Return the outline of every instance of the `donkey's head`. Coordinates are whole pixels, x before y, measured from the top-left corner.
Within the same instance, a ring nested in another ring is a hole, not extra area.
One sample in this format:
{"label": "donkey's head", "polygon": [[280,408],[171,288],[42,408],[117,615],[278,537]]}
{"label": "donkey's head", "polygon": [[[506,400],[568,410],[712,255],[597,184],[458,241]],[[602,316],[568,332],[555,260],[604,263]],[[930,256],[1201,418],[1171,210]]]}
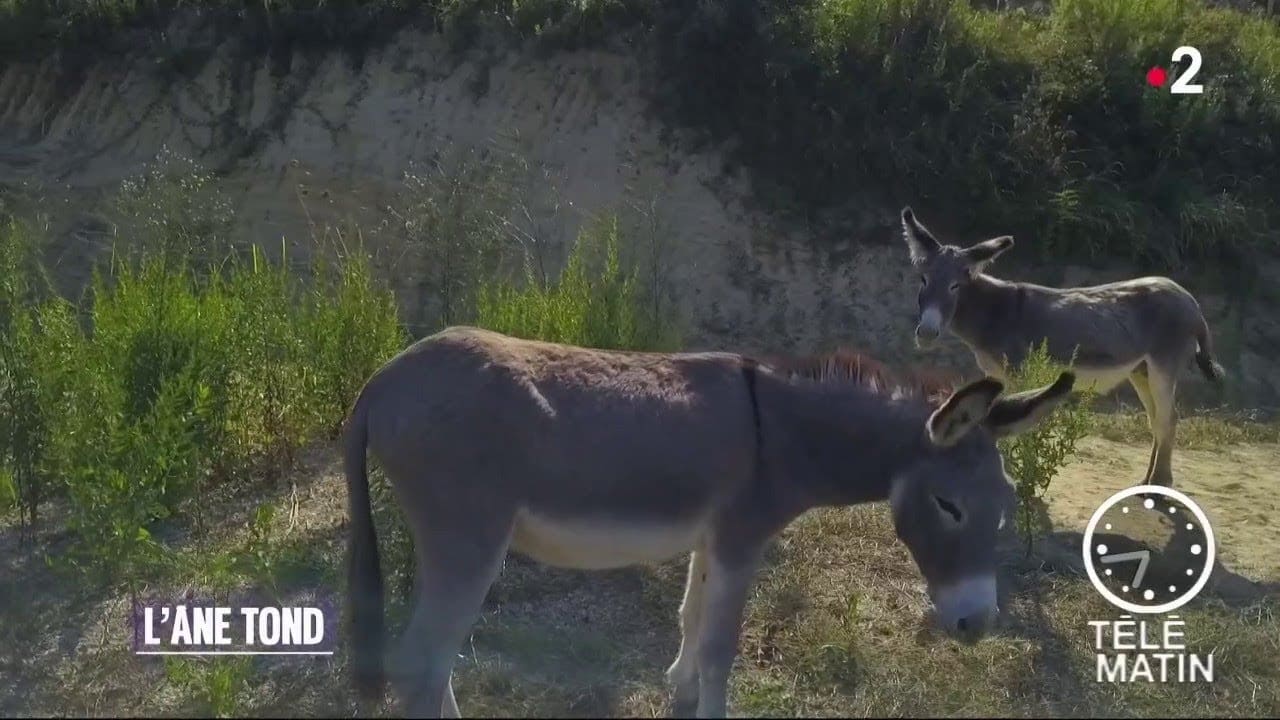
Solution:
{"label": "donkey's head", "polygon": [[969,643],[987,634],[998,615],[996,584],[998,534],[1013,512],[1014,491],[1004,471],[996,439],[1027,430],[1041,421],[1070,394],[1074,381],[1073,373],[1065,372],[1050,386],[1002,397],[1003,386],[997,379],[985,378],[963,386],[938,406],[927,419],[916,461],[894,478],[889,496],[897,535],[910,551],[928,585],[936,620],[945,631]]}
{"label": "donkey's head", "polygon": [[901,211],[904,238],[909,249],[912,264],[919,273],[921,285],[918,294],[918,315],[915,335],[917,347],[928,347],[950,324],[955,312],[958,297],[968,283],[999,255],[1014,245],[1012,236],[1001,236],[980,242],[967,248],[941,244],[918,220],[909,206]]}

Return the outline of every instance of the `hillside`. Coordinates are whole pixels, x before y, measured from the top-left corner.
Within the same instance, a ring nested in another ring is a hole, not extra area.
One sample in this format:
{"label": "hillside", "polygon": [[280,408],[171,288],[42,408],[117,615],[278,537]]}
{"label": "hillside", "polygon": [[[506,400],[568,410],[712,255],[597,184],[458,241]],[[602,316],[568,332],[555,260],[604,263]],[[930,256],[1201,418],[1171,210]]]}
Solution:
{"label": "hillside", "polygon": [[[93,15],[40,24],[32,7],[54,16],[65,6],[25,0],[11,6],[12,17],[61,31],[29,34],[0,75],[0,184],[53,204],[59,279],[78,288],[113,229],[99,202],[165,152],[218,172],[240,235],[275,250],[282,238],[297,255],[317,229],[339,220],[377,239],[410,322],[422,331],[448,318],[431,294],[441,283],[414,253],[404,219],[414,190],[481,171],[491,184],[520,189],[525,210],[510,214],[516,236],[538,239],[548,267],[555,267],[584,215],[631,204],[648,257],[687,321],[693,345],[804,349],[841,343],[868,344],[890,358],[967,364],[955,342],[930,355],[913,354],[907,326],[915,290],[897,234],[896,211],[911,203],[933,228],[963,243],[1010,232],[1020,243],[992,271],[1052,283],[1090,282],[1148,273],[1170,273],[1201,297],[1236,383],[1225,401],[1267,408],[1280,402],[1280,381],[1268,360],[1280,343],[1267,276],[1274,270],[1279,126],[1280,34],[1267,20],[1166,0],[1119,12],[1093,2],[1060,2],[1053,15],[967,10],[962,2],[858,2],[843,20],[821,5],[746,3],[717,14],[639,2],[390,4],[284,5],[263,16],[258,6],[215,5],[120,14],[97,33]],[[1162,95],[1140,83],[1143,67],[1166,60],[1176,36],[1197,44],[1214,59],[1203,71],[1211,93],[1201,98]],[[1109,27],[1092,50],[1062,46],[1089,24]],[[1188,398],[1215,406],[1225,400],[1187,376]],[[879,52],[901,64],[874,70]],[[474,153],[482,147],[499,147],[486,161]]]}

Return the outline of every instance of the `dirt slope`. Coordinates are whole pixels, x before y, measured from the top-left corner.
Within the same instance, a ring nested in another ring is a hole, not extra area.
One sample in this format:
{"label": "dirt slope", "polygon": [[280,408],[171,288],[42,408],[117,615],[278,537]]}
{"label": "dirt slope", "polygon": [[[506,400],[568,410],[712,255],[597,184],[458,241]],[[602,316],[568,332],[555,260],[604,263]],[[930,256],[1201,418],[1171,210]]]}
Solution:
{"label": "dirt slope", "polygon": [[[106,250],[110,227],[91,211],[95,203],[166,149],[223,173],[238,232],[276,254],[283,238],[292,258],[306,259],[310,234],[329,223],[353,223],[380,252],[383,271],[396,288],[406,317],[424,332],[434,321],[436,297],[421,281],[427,269],[408,252],[402,232],[382,224],[406,172],[420,173],[459,149],[495,144],[527,157],[531,211],[513,210],[511,222],[549,248],[550,269],[587,215],[629,204],[658,208],[637,250],[656,258],[663,278],[687,322],[690,347],[804,351],[846,342],[871,347],[884,358],[974,366],[957,342],[923,355],[911,349],[910,324],[918,282],[908,265],[895,218],[900,206],[881,207],[851,187],[839,223],[824,218],[785,223],[754,208],[750,177],[727,166],[717,149],[689,152],[678,133],[656,121],[648,98],[660,79],[646,76],[647,66],[632,54],[599,50],[552,53],[479,49],[455,58],[438,37],[408,30],[356,67],[341,55],[297,56],[271,64],[229,41],[217,46],[206,62],[182,72],[152,59],[110,59],[90,66],[82,78],[63,78],[52,59],[38,66],[12,65],[0,69],[0,188],[39,197],[62,241],[55,271],[70,291],[87,279],[89,262]],[[1256,405],[1280,404],[1280,369],[1269,360],[1280,345],[1280,327],[1264,302],[1239,318],[1201,282],[1189,281],[1211,317],[1218,349],[1239,385],[1235,396]],[[1143,273],[1141,268],[1030,267],[1036,237],[1022,237],[994,271],[1043,282],[1088,283]],[[948,225],[914,198],[905,198],[939,231]],[[1203,381],[1188,372],[1183,393],[1194,396]],[[207,36],[185,37],[178,28],[173,42],[212,43]]]}

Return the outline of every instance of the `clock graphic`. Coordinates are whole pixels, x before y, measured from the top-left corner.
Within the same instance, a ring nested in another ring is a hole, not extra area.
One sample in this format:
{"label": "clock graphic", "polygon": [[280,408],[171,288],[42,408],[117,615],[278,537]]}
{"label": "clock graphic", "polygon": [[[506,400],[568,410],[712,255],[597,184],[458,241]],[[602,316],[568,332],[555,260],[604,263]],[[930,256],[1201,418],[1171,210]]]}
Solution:
{"label": "clock graphic", "polygon": [[1169,613],[1181,607],[1194,598],[1208,582],[1214,567],[1216,547],[1213,531],[1203,510],[1184,493],[1163,486],[1140,485],[1117,492],[1101,504],[1094,513],[1084,533],[1082,551],[1085,568],[1095,589],[1112,604],[1128,612],[1147,614]]}

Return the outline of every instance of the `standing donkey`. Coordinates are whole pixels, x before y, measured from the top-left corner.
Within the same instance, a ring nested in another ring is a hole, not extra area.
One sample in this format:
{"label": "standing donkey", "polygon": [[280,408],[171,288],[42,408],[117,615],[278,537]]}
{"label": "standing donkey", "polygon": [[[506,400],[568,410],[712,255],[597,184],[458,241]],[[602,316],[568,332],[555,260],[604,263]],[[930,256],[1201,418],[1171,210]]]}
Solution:
{"label": "standing donkey", "polygon": [[603,569],[660,561],[691,551],[679,620],[683,639],[669,672],[679,716],[724,717],[728,677],[736,655],[744,607],[765,546],[773,536],[810,508],[888,500],[897,531],[927,582],[935,620],[950,634],[971,643],[989,631],[997,617],[997,536],[1014,497],[995,440],[1038,423],[1072,391],[1070,372],[1046,388],[1002,397],[1003,383],[990,377],[932,395],[926,381],[894,380],[858,355],[769,363],[722,352],[666,354],[595,350],[521,339],[476,328],[454,327],[417,341],[371,376],[355,403],[344,435],[351,527],[349,581],[355,685],[364,698],[377,697],[384,682],[382,580],[366,474],[366,451],[381,465],[405,514],[416,548],[416,607],[388,673],[407,712],[414,716],[459,716],[451,682],[452,665],[509,550],[560,568]]}
{"label": "standing donkey", "polygon": [[1223,368],[1214,360],[1210,330],[1196,298],[1170,278],[1151,276],[1087,287],[1057,288],[999,279],[985,273],[986,266],[1015,243],[1011,236],[1000,236],[964,248],[940,243],[906,206],[900,216],[912,264],[920,273],[916,345],[927,348],[946,329],[971,349],[982,372],[1003,379],[1005,366],[1018,367],[1031,348],[1046,343],[1048,355],[1060,363],[1070,363],[1074,351],[1077,388],[1107,393],[1128,378],[1145,409],[1154,436],[1144,483],[1173,487],[1171,460],[1177,416],[1175,398],[1179,373],[1193,358],[1205,377],[1218,384],[1224,376]]}

